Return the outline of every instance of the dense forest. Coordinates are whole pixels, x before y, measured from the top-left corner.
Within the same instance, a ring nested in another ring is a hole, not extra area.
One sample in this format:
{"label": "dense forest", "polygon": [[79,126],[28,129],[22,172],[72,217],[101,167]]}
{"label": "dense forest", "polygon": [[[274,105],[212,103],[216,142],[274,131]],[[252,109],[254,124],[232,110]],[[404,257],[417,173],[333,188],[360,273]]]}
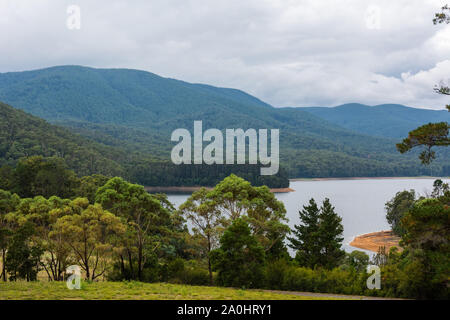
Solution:
{"label": "dense forest", "polygon": [[124,175],[124,168],[117,162],[126,157],[126,153],[120,150],[103,146],[80,136],[74,134],[66,129],[51,125],[45,121],[20,111],[0,102],[0,164],[3,165],[15,166],[18,159],[31,156],[38,155],[45,157],[57,156],[64,159],[68,166],[76,171],[79,175],[86,175],[94,173],[98,173],[108,175]]}
{"label": "dense forest", "polygon": [[[400,155],[395,148],[400,136],[406,135],[411,127],[435,120],[437,112],[396,106],[379,106],[356,113],[347,107],[337,108],[338,116],[327,116],[319,112],[302,108],[275,108],[242,91],[188,83],[172,79],[163,78],[148,72],[125,69],[98,69],[75,66],[62,66],[32,71],[0,74],[0,100],[25,111],[59,125],[113,150],[126,152],[109,158],[124,166],[125,162],[134,165],[133,158],[139,159],[138,163],[161,160],[161,167],[170,160],[170,135],[173,130],[180,127],[193,131],[193,120],[202,120],[204,128],[217,128],[221,130],[228,128],[275,128],[280,129],[280,165],[290,178],[309,177],[394,176],[449,175],[449,150],[439,150],[436,161],[429,167],[422,167],[415,151],[407,155]],[[341,112],[353,114],[353,124],[343,123]],[[145,184],[150,183],[140,177],[146,173],[142,172],[129,179]],[[409,111],[421,114],[413,121],[410,116],[405,116]],[[390,115],[387,122],[383,123],[386,113]],[[209,183],[210,187],[219,180],[215,179]]]}
{"label": "dense forest", "polygon": [[231,173],[235,173],[247,179],[256,185],[268,185],[275,188],[288,186],[287,172],[282,169],[276,176],[260,176],[259,171],[260,165],[210,165],[175,165],[170,162],[125,148],[117,146],[108,146],[73,133],[64,128],[52,125],[43,120],[22,112],[0,102],[0,168],[0,172],[3,177],[3,184],[13,178],[5,178],[8,174],[13,175],[13,170],[20,159],[25,159],[36,156],[61,158],[62,166],[74,170],[78,176],[97,174],[108,176],[121,176],[132,181],[148,186],[183,186],[214,185]]}

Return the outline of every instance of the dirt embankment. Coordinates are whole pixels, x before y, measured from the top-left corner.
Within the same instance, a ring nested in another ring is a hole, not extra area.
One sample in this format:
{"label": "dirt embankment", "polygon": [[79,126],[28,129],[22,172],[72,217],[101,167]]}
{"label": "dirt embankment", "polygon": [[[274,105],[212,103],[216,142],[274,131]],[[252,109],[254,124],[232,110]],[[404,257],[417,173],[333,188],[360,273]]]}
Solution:
{"label": "dirt embankment", "polygon": [[[192,193],[199,190],[201,187],[198,186],[186,187],[181,186],[177,187],[154,187],[148,186],[144,188],[146,189],[145,190],[151,193],[185,193],[187,194]],[[296,191],[290,188],[273,188],[269,190],[274,193],[283,193],[291,192]],[[213,188],[209,187],[204,187],[208,190],[210,190]]]}
{"label": "dirt embankment", "polygon": [[394,246],[398,247],[401,250],[399,243],[400,238],[391,231],[381,231],[379,232],[375,232],[362,235],[358,236],[354,238],[350,245],[354,247],[374,252],[378,252],[379,247],[386,246],[386,252],[389,252],[389,249]]}
{"label": "dirt embankment", "polygon": [[270,191],[274,193],[283,193],[294,192],[295,190],[291,188],[287,187],[289,188],[271,188]]}

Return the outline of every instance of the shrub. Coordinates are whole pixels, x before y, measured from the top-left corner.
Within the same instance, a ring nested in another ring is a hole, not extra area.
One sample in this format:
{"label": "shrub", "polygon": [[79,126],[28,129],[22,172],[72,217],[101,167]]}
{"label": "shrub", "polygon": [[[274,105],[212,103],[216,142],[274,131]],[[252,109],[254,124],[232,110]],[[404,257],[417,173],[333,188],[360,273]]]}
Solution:
{"label": "shrub", "polygon": [[232,287],[257,288],[264,287],[264,275],[265,253],[263,248],[251,232],[248,223],[244,220],[238,217],[224,233],[220,240],[221,248],[211,251],[211,259],[213,270],[218,271],[218,276],[217,280],[220,285]]}
{"label": "shrub", "polygon": [[192,285],[209,285],[209,274],[207,270],[203,269],[188,267],[180,271],[175,275],[171,278],[170,282],[181,284]]}
{"label": "shrub", "polygon": [[283,282],[285,275],[286,271],[291,267],[286,260],[278,260],[268,264],[265,270],[265,285],[268,289],[279,290],[283,290]]}
{"label": "shrub", "polygon": [[308,268],[300,267],[289,267],[284,274],[282,285],[283,290],[302,291],[314,291],[315,286],[314,275],[314,270]]}
{"label": "shrub", "polygon": [[266,288],[277,290],[299,291],[320,292],[324,292],[340,294],[355,294],[360,295],[365,293],[367,274],[364,272],[357,272],[353,269],[347,270],[336,268],[332,270],[320,269],[313,269],[291,265],[284,261],[277,261],[266,266],[265,277]]}

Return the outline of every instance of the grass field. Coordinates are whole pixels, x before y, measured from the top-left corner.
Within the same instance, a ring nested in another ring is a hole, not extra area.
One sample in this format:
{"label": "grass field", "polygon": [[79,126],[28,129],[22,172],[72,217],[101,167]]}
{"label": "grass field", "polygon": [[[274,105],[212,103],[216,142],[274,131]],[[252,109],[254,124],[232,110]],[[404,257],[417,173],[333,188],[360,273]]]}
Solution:
{"label": "grass field", "polygon": [[69,300],[73,299],[102,300],[170,300],[253,300],[303,300],[330,299],[330,297],[321,297],[304,295],[279,293],[257,290],[247,290],[228,288],[196,286],[192,286],[162,283],[118,282],[108,282],[82,283],[81,290],[69,290],[64,282],[10,282],[4,283],[0,282],[0,300],[10,299],[15,300],[42,300],[46,299],[55,300]]}

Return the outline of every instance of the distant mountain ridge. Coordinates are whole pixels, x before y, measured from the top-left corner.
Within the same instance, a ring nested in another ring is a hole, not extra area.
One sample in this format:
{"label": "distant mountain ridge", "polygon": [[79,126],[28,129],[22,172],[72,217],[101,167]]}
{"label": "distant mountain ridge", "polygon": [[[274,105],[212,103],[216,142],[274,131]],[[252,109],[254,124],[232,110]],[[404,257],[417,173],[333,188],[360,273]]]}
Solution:
{"label": "distant mountain ridge", "polygon": [[148,72],[130,69],[98,69],[74,66],[63,66],[31,71],[6,73],[0,74],[0,100],[40,117],[51,121],[58,120],[78,120],[96,123],[112,123],[129,124],[140,127],[148,127],[148,121],[157,120],[159,115],[176,117],[179,113],[187,110],[194,115],[207,108],[211,110],[223,109],[234,112],[238,107],[249,106],[255,106],[269,108],[269,105],[239,90],[216,88],[208,85],[192,84],[177,80],[161,77]]}
{"label": "distant mountain ridge", "polygon": [[414,108],[396,104],[387,104],[372,106],[362,105],[364,104],[351,103],[329,108],[325,107],[307,107],[301,109],[317,116],[329,122],[354,131],[374,136],[398,138],[402,138],[407,136],[408,132],[424,124],[431,122],[441,122],[443,121],[450,122],[450,113],[446,110],[433,110]]}
{"label": "distant mountain ridge", "polygon": [[[430,168],[423,167],[417,159],[417,154],[401,155],[395,150],[395,143],[400,140],[393,134],[376,136],[377,125],[351,125],[343,122],[339,113],[347,108],[338,109],[338,115],[326,117],[321,110],[314,108],[275,108],[257,98],[237,89],[219,88],[202,84],[194,84],[162,77],[145,71],[126,69],[99,69],[76,66],[61,66],[32,71],[5,73],[0,74],[0,100],[56,124],[64,126],[75,132],[108,146],[147,154],[153,158],[169,161],[171,148],[170,133],[177,128],[192,130],[194,120],[202,120],[204,128],[217,128],[223,130],[227,128],[276,128],[280,129],[281,166],[287,169],[290,177],[408,176],[429,174]],[[448,164],[450,172],[449,154],[445,150],[438,153],[438,159],[433,165],[434,172],[444,173]],[[396,120],[402,116],[392,117],[390,126],[405,130],[405,124]],[[382,119],[377,113],[375,119]]]}

